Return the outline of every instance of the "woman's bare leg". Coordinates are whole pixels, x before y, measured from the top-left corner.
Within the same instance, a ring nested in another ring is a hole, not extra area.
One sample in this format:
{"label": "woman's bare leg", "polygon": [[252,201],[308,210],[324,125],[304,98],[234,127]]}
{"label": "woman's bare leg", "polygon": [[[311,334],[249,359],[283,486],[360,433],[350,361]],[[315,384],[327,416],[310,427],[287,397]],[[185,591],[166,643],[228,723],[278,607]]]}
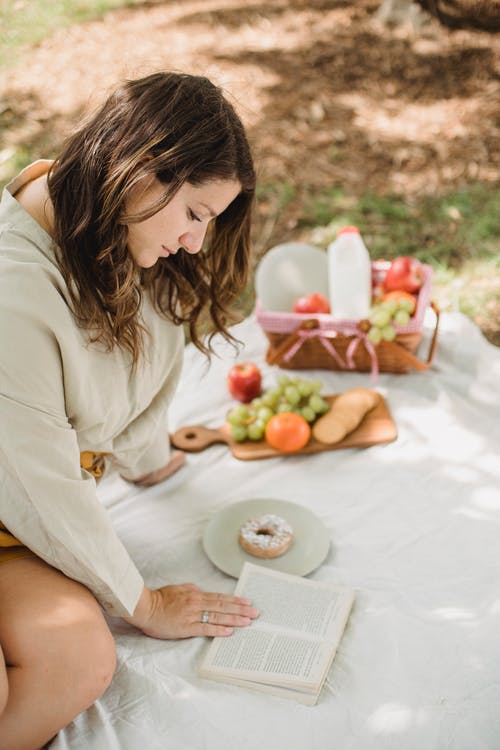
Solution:
{"label": "woman's bare leg", "polygon": [[110,684],[115,668],[115,651],[113,639],[97,601],[87,589],[37,558],[25,557],[2,563],[0,568],[0,733],[2,750],[35,750],[42,746],[75,717],[94,703]]}

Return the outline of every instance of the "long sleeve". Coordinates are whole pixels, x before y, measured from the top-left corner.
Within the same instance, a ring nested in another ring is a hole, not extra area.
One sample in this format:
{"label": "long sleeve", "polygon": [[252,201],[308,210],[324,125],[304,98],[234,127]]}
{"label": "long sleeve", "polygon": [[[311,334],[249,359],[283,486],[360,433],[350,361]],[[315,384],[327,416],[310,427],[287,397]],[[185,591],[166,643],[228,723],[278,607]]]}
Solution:
{"label": "long sleeve", "polygon": [[167,410],[176,388],[182,367],[183,345],[180,340],[177,349],[171,353],[173,364],[168,378],[143,412],[135,419],[114,439],[111,451],[114,464],[122,475],[126,478],[133,479],[147,474],[166,465],[170,456],[170,447],[168,429]]}
{"label": "long sleeve", "polygon": [[98,501],[94,479],[80,468],[77,435],[66,415],[60,354],[56,339],[42,322],[33,316],[28,300],[23,311],[10,308],[6,302],[0,322],[0,347],[3,353],[1,371],[2,392],[1,399],[2,428],[0,434],[1,481],[2,485],[0,518],[12,533],[44,560],[61,570],[70,577],[87,585],[107,610],[114,614],[125,614],[133,611],[143,587],[143,580],[117,536],[105,511]]}
{"label": "long sleeve", "polygon": [[12,533],[45,561],[88,587],[107,611],[114,615],[132,614],[143,588],[144,581],[114,529],[107,513],[98,500],[94,478],[80,468],[80,451],[93,450],[112,453],[119,467],[132,478],[158,468],[168,461],[168,437],[166,411],[179,375],[183,349],[183,331],[155,313],[150,303],[144,305],[144,320],[150,331],[147,355],[135,374],[131,372],[130,355],[116,347],[110,352],[103,347],[89,343],[85,332],[78,328],[71,313],[67,289],[53,257],[50,239],[5,190],[0,211],[0,404],[2,421],[0,431],[0,519]]}
{"label": "long sleeve", "polygon": [[79,469],[79,452],[74,431],[62,421],[21,403],[2,397],[0,403],[3,419],[2,435],[7,432],[8,440],[3,440],[0,452],[0,483],[2,499],[0,514],[3,522],[12,533],[41,558],[73,579],[86,585],[109,613],[122,616],[133,612],[144,585],[142,578],[116,534],[104,509],[97,500],[94,478]]}

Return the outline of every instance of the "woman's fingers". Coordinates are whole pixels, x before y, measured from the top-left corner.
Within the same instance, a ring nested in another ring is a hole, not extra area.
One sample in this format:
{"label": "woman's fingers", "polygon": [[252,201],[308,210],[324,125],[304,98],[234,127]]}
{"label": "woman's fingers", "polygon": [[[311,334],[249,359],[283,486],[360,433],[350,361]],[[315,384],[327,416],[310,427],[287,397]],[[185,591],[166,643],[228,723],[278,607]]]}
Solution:
{"label": "woman's fingers", "polygon": [[248,599],[244,599],[237,597],[213,593],[206,593],[202,595],[202,605],[204,609],[215,614],[226,615],[230,615],[246,619],[255,619],[259,613],[257,609],[253,607]]}
{"label": "woman's fingers", "polygon": [[145,634],[159,638],[182,638],[199,635],[208,636],[219,635],[229,635],[234,627],[244,627],[250,624],[259,614],[257,609],[251,605],[247,599],[216,593],[206,593],[193,584],[165,586],[152,592],[154,604],[146,622],[139,625]]}
{"label": "woman's fingers", "polygon": [[219,625],[231,627],[243,627],[248,625],[252,622],[252,618],[246,616],[222,613],[220,612],[213,612],[206,610],[207,614],[207,620],[201,620],[201,624]]}
{"label": "woman's fingers", "polygon": [[233,634],[234,628],[230,626],[220,626],[209,624],[199,624],[196,629],[197,632],[193,632],[193,636],[210,637],[225,637]]}
{"label": "woman's fingers", "polygon": [[253,607],[249,600],[231,596],[213,593],[207,593],[202,595],[202,605],[206,604],[206,608],[201,612],[199,624],[196,623],[197,634],[204,636],[226,636],[232,634],[234,628],[248,626],[259,614],[257,608]]}
{"label": "woman's fingers", "polygon": [[206,618],[194,624],[195,634],[207,637],[224,636],[231,635],[235,628],[248,626],[252,622],[252,618],[231,614],[226,614],[218,612],[212,612],[207,610],[201,615],[205,614]]}

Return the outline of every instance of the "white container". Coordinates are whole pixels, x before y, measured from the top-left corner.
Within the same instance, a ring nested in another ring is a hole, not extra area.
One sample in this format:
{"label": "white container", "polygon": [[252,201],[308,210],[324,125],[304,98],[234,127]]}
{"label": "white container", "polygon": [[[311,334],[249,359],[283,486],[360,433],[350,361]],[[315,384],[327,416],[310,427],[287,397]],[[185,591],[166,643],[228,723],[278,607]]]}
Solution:
{"label": "white container", "polygon": [[372,290],[370,256],[357,228],[350,226],[339,229],[337,237],[327,248],[329,297],[332,316],[336,319],[360,320],[368,317],[370,311]]}
{"label": "white container", "polygon": [[257,267],[255,277],[255,285],[256,295],[263,309],[271,311],[292,312],[294,303],[299,297],[317,292],[328,298],[327,257],[325,251],[317,247],[303,243],[291,242],[278,245],[270,249],[264,256]]}

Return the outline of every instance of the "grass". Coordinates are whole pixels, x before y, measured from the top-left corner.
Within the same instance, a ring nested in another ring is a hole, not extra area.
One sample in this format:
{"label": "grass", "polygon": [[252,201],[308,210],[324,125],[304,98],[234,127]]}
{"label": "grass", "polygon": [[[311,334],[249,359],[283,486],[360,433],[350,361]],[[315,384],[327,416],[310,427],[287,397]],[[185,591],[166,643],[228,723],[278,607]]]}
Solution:
{"label": "grass", "polygon": [[468,315],[480,325],[489,339],[500,346],[500,218],[498,210],[500,203],[500,185],[478,183],[437,196],[424,196],[417,200],[408,200],[399,195],[383,196],[367,193],[357,198],[346,194],[337,188],[305,196],[302,213],[298,220],[301,238],[324,247],[334,238],[339,227],[350,223],[358,226],[372,257],[390,259],[400,255],[412,255],[434,267],[434,295],[442,310],[459,310]]}
{"label": "grass", "polygon": [[121,7],[133,5],[138,0],[36,0],[0,0],[0,16],[1,42],[0,69],[12,65],[27,47],[36,44],[56,29],[82,22],[98,17],[107,11]]}
{"label": "grass", "polygon": [[326,192],[305,200],[303,213],[298,222],[304,228],[311,227],[313,236],[323,241],[332,239],[341,225],[354,224],[360,228],[373,257],[384,257],[391,258],[397,255],[414,255],[422,261],[438,266],[449,266],[457,268],[467,261],[490,256],[499,251],[500,219],[498,208],[500,197],[500,187],[482,183],[477,183],[456,191],[436,196],[425,196],[417,200],[409,201],[399,195],[383,196],[367,193],[357,198],[344,195],[340,190]]}
{"label": "grass", "polygon": [[[293,186],[280,183],[259,184],[257,192],[257,225],[254,229],[254,247],[262,246],[263,252],[281,240],[264,242],[263,236],[281,237],[281,228],[296,222],[295,232],[287,234],[287,241],[298,240],[326,248],[341,226],[352,224],[358,226],[373,259],[390,259],[400,255],[412,255],[433,266],[433,296],[441,311],[461,311],[475,321],[492,343],[500,346],[500,224],[497,208],[500,203],[500,187],[478,183],[459,190],[434,197],[426,196],[417,201],[409,201],[400,196],[380,196],[369,193],[357,197],[345,194],[341,189],[328,189],[300,196]],[[255,305],[255,289],[251,281],[233,309],[238,316],[247,316]],[[297,204],[301,213],[293,219]],[[273,226],[274,232],[265,231],[267,225]],[[263,253],[255,252],[257,260]]]}
{"label": "grass", "polygon": [[[257,192],[257,219],[254,233],[255,259],[283,238],[304,240],[325,248],[341,225],[354,224],[359,227],[372,257],[389,259],[398,255],[413,255],[434,267],[434,295],[442,310],[457,309],[468,315],[479,325],[490,340],[500,346],[500,224],[497,207],[500,203],[500,184],[476,183],[452,192],[409,200],[399,195],[379,195],[367,192],[359,197],[345,193],[339,186],[319,190],[284,182],[260,182]],[[1,55],[0,69],[15,65],[25,51],[58,28],[100,17],[109,10],[138,4],[139,0],[0,0]],[[44,141],[20,146],[6,143],[0,153],[0,187],[28,163],[39,157]],[[237,311],[241,316],[250,313],[254,303],[254,289],[251,283],[238,302]],[[9,132],[9,112],[2,112],[0,105],[0,131]],[[49,131],[43,155],[51,157],[51,135]],[[343,158],[339,149],[334,158]]]}

